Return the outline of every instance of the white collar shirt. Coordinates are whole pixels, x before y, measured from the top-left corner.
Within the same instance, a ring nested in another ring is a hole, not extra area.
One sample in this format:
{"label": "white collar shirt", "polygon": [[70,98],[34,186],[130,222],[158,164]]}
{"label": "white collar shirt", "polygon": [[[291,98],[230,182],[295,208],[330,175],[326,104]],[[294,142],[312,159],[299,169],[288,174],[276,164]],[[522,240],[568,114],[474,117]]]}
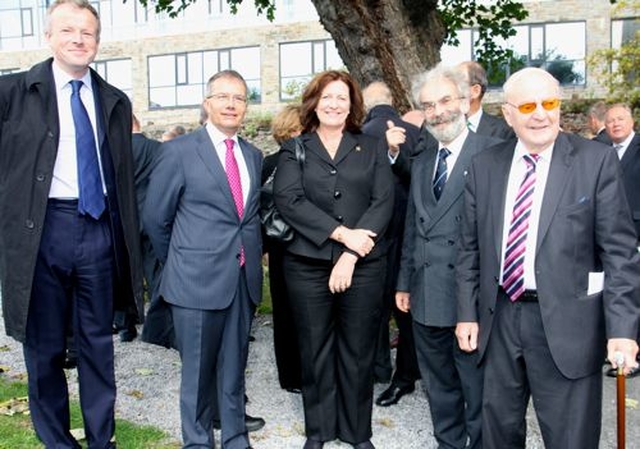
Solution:
{"label": "white collar shirt", "polygon": [[232,139],[234,142],[234,147],[233,152],[237,162],[240,174],[243,199],[243,204],[246,206],[251,179],[250,178],[247,165],[240,147],[237,134],[231,137],[229,137],[220,131],[219,129],[209,122],[206,122],[206,129],[215,149],[215,150],[224,170],[226,166],[225,163],[227,148],[225,142],[226,139]]}

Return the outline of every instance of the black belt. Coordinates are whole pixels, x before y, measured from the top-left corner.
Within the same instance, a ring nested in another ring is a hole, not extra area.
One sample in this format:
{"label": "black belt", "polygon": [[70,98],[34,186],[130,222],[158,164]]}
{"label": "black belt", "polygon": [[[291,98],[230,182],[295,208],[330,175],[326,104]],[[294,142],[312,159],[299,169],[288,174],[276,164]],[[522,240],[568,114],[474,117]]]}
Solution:
{"label": "black belt", "polygon": [[[513,302],[522,302],[537,303],[538,301],[538,295],[536,290],[526,290]],[[506,292],[502,286],[501,285],[500,289],[502,293],[508,297],[508,296]]]}

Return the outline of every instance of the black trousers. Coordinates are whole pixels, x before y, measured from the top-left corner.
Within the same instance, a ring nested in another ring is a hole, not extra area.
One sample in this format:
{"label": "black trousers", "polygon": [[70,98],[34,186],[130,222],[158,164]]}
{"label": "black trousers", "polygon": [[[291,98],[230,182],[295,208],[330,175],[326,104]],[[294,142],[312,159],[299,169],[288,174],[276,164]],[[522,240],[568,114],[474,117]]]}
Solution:
{"label": "black trousers", "polygon": [[334,295],[329,291],[328,280],[333,267],[330,262],[297,256],[287,253],[284,260],[284,267],[287,274],[287,285],[298,331],[302,366],[302,388],[307,438],[322,441],[340,440],[353,444],[367,441],[372,436],[371,423],[373,396],[373,367],[377,337],[380,319],[383,276],[386,261],[382,258],[356,265],[351,287],[344,293]]}
{"label": "black trousers", "polygon": [[29,378],[28,382],[31,417],[37,434],[46,447],[67,448],[81,448],[69,432],[70,425],[68,391],[66,379],[63,369],[70,318],[78,356],[78,374],[81,405],[88,448],[110,448],[115,426],[114,408],[116,394],[112,329],[113,313],[114,260],[111,233],[106,214],[98,221],[77,213],[77,201],[49,200],[41,242],[36,264],[24,346],[24,354]]}
{"label": "black trousers", "polygon": [[269,274],[270,290],[272,301],[274,350],[280,386],[284,389],[301,389],[301,366],[298,339],[293,312],[286,286],[285,274],[283,266],[285,248],[277,242],[270,241],[268,258],[269,262]]}
{"label": "black trousers", "polygon": [[546,449],[596,449],[599,445],[601,424],[602,386],[602,374],[600,370],[588,376],[577,379],[569,379],[563,376],[554,363],[543,326],[539,302],[513,302],[501,291],[498,295],[493,326],[484,358],[483,435],[484,448],[524,448],[526,436],[526,410],[531,396]]}

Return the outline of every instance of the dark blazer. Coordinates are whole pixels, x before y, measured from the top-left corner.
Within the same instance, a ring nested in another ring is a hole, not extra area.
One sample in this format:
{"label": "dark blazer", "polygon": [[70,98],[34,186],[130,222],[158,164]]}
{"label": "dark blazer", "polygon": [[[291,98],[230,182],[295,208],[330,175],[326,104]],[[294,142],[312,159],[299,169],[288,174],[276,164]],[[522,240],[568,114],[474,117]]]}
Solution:
{"label": "dark blazer", "polygon": [[620,162],[623,175],[623,183],[625,188],[627,199],[629,203],[637,235],[640,236],[640,135],[636,133],[626,150]]}
{"label": "dark blazer", "polygon": [[[0,280],[2,288],[2,303],[7,334],[23,342],[36,259],[39,248],[60,133],[54,80],[51,67],[52,58],[32,67],[29,71],[0,77],[0,115],[2,122],[0,132]],[[131,106],[126,94],[105,82],[95,71],[91,71],[97,109],[98,138],[108,197],[108,208],[111,224],[118,276],[115,285],[114,307],[142,320],[142,279],[138,216],[135,194],[131,145]]]}
{"label": "dark blazer", "polygon": [[134,162],[134,175],[136,194],[136,199],[140,216],[142,213],[142,209],[145,202],[149,182],[149,178],[155,164],[159,151],[160,142],[156,140],[147,138],[143,133],[132,133],[132,147]]}
{"label": "dark blazer", "polygon": [[262,252],[260,221],[258,211],[262,153],[243,139],[239,139],[240,147],[249,172],[250,186],[242,220],[240,221],[223,166],[215,151],[206,127],[200,127],[191,133],[163,143],[160,148],[160,156],[151,177],[143,214],[143,224],[157,256],[164,264],[158,293],[170,304],[193,309],[218,310],[228,307],[235,295],[241,270],[238,261],[241,245],[245,252],[245,271],[250,299],[255,305],[261,300],[262,274],[261,256]]}
{"label": "dark blazer", "polygon": [[500,142],[498,139],[469,132],[453,169],[449,176],[439,201],[435,197],[432,186],[432,180],[437,161],[438,145],[435,141],[417,156],[412,165],[412,177],[417,180],[411,186],[397,290],[411,293],[411,311],[414,320],[426,326],[445,327],[455,326],[457,319],[455,296],[455,280],[454,271],[459,240],[460,225],[463,209],[463,193],[467,171],[473,157],[484,149]]}
{"label": "dark blazer", "polygon": [[[603,150],[601,144],[575,135],[560,133],[555,142],[540,214],[535,263],[537,291],[544,328],[553,360],[564,376],[573,380],[600,371],[605,355],[605,339],[613,337],[636,338],[640,316],[640,255],[636,248],[636,237],[624,191],[617,155],[611,150]],[[490,337],[499,284],[505,197],[510,167],[516,142],[510,141],[480,153],[470,165],[465,192],[465,209],[462,223],[461,242],[456,272],[458,293],[458,322],[479,322],[479,357],[483,356]],[[602,272],[606,273],[603,292],[587,295],[589,272]]]}
{"label": "dark blazer", "polygon": [[612,141],[608,134],[607,135],[606,129],[602,128],[592,139],[593,140],[603,143],[607,145],[612,145]]}
{"label": "dark blazer", "polygon": [[[300,136],[306,148],[306,155],[303,174],[295,156],[295,145],[293,139],[283,143],[274,186],[274,197],[278,209],[295,230],[295,237],[287,249],[290,253],[312,258],[336,261],[345,249],[343,245],[328,238],[340,224],[350,228],[365,228],[377,233],[379,242],[384,233],[393,209],[393,181],[385,142],[368,135],[345,132],[334,160],[330,158],[316,133],[306,134]],[[385,245],[377,244],[366,259],[371,259],[384,255],[386,251]]]}
{"label": "dark blazer", "polygon": [[475,133],[483,135],[496,137],[504,140],[508,140],[516,137],[513,130],[503,118],[490,114],[485,111],[484,110]]}

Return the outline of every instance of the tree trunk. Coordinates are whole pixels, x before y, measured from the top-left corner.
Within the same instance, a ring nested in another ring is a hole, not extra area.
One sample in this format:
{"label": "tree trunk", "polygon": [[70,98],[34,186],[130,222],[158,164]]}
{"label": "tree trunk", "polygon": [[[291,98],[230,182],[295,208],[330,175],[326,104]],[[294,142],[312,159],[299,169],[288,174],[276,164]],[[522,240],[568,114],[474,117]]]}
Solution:
{"label": "tree trunk", "polygon": [[445,34],[445,28],[436,9],[437,0],[313,0],[322,24],[331,35],[339,53],[352,76],[364,87],[370,82],[378,80],[384,81],[392,90],[394,97],[394,106],[402,113],[412,108],[411,83],[416,75],[435,65],[440,59],[439,53]]}

